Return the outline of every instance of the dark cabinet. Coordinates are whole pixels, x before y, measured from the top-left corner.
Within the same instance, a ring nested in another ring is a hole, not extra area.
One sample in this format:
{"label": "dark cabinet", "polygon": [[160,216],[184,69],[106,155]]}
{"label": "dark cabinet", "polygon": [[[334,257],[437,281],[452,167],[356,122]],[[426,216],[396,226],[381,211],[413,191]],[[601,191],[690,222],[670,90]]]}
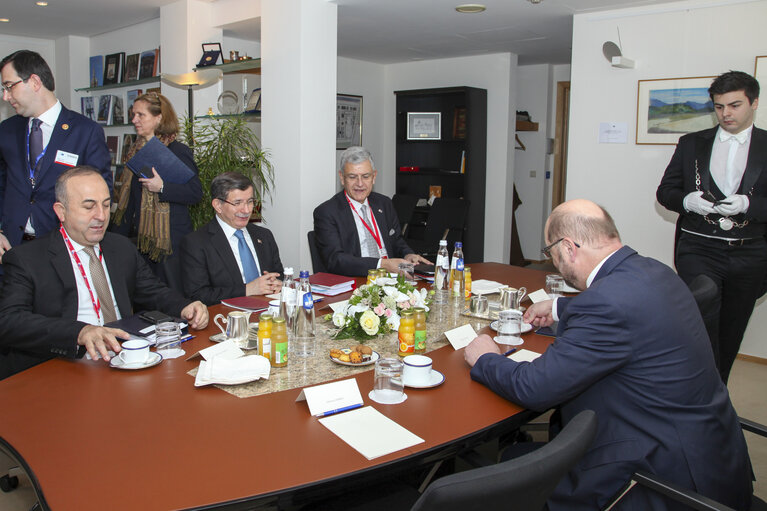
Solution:
{"label": "dark cabinet", "polygon": [[[450,87],[445,88],[396,91],[396,193],[428,199],[431,187],[438,187],[442,197],[467,199],[469,204],[464,241],[464,255],[467,262],[482,262],[484,258],[484,247],[487,123],[487,90],[469,87]],[[411,136],[422,134],[427,138],[412,140],[408,138],[408,114],[417,112],[440,113],[440,139],[430,139],[435,134],[428,123],[436,116],[426,116],[426,125],[414,125],[411,120]],[[418,236],[418,214],[424,221],[428,214],[428,208],[417,208],[411,232],[413,236]]]}

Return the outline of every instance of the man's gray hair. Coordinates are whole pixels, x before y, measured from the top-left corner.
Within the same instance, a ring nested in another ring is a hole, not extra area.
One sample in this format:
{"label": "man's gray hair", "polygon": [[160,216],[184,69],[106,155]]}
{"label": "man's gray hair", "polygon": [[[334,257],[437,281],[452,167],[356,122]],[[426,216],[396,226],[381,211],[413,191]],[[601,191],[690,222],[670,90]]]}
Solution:
{"label": "man's gray hair", "polygon": [[55,186],[55,197],[56,201],[61,203],[66,206],[68,197],[67,192],[67,181],[72,178],[82,176],[94,174],[101,177],[100,172],[94,167],[87,165],[83,165],[81,166],[77,166],[67,170],[58,177]]}
{"label": "man's gray hair", "polygon": [[606,240],[620,240],[620,236],[614,221],[610,215],[602,206],[598,206],[602,213],[602,218],[562,209],[555,210],[549,218],[548,233],[548,239],[552,242],[563,237],[568,237],[579,243],[583,243],[592,246],[599,246]]}
{"label": "man's gray hair", "polygon": [[341,154],[339,166],[339,170],[342,174],[347,163],[356,164],[363,163],[366,161],[370,161],[371,168],[375,171],[375,166],[370,152],[362,146],[352,146],[347,149]]}

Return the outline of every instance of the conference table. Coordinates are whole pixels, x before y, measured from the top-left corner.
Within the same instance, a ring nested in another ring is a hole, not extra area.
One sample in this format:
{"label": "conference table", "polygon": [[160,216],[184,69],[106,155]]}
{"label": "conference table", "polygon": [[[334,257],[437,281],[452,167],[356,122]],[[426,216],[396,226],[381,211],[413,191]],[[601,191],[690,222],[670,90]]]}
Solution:
{"label": "conference table", "polygon": [[[399,405],[380,405],[367,398],[373,386],[373,369],[349,377],[355,378],[366,406],[371,406],[426,441],[415,446],[369,461],[310,416],[306,402],[296,401],[300,388],[241,399],[216,387],[194,387],[194,377],[188,374],[200,361],[177,358],[140,371],[119,371],[100,361],[53,359],[0,382],[0,448],[17,460],[29,476],[43,509],[85,511],[90,510],[249,509],[264,503],[295,502],[328,488],[363,478],[368,481],[408,466],[426,466],[519,426],[532,414],[471,380],[463,352],[447,345],[429,353],[434,367],[447,377],[442,385],[429,389],[405,389],[409,399]],[[493,280],[532,291],[544,287],[545,272],[495,263],[472,264],[473,278]],[[183,346],[188,355],[214,344],[208,338],[219,331],[212,323]],[[532,333],[524,334],[524,349],[543,353],[553,339]],[[336,341],[319,341],[316,356],[327,357],[327,351]],[[211,316],[229,309],[218,304],[210,309]],[[346,298],[348,294],[327,299],[318,306]]]}

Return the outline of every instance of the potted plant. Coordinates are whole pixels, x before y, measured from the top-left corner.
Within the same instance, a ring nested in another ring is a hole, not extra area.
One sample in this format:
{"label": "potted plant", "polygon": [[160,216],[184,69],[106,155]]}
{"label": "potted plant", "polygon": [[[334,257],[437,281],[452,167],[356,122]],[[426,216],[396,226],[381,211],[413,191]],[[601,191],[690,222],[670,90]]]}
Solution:
{"label": "potted plant", "polygon": [[208,222],[215,215],[211,205],[210,188],[211,182],[216,175],[226,172],[239,172],[248,176],[254,183],[254,193],[256,201],[255,219],[260,219],[261,203],[267,197],[271,200],[271,193],[274,183],[274,168],[268,157],[268,152],[261,149],[259,139],[249,127],[243,116],[231,116],[222,118],[200,119],[184,118],[182,133],[184,139],[193,150],[203,191],[203,198],[201,202],[189,208],[195,230]]}

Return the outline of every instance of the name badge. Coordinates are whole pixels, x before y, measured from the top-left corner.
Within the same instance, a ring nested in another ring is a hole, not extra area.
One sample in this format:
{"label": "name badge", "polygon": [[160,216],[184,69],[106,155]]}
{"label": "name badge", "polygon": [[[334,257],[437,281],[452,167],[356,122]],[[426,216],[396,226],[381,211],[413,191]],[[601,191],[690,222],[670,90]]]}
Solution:
{"label": "name badge", "polygon": [[79,155],[67,152],[62,150],[58,150],[55,159],[55,163],[61,164],[66,166],[73,167],[77,165],[79,157]]}

